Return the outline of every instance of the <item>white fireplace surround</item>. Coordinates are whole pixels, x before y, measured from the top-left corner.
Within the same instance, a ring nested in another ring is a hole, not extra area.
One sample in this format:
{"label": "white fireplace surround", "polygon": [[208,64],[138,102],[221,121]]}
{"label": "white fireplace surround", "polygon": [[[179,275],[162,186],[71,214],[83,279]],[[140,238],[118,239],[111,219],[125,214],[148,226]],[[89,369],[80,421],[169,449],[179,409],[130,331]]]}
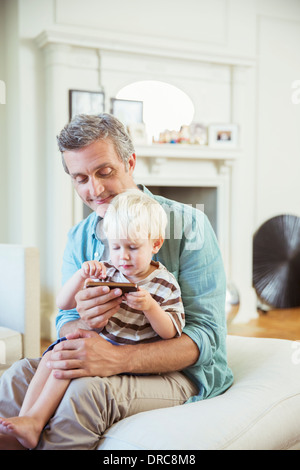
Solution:
{"label": "white fireplace surround", "polygon": [[212,187],[217,189],[217,216],[218,236],[228,280],[234,282],[240,294],[241,303],[238,321],[247,321],[256,314],[256,300],[252,285],[252,237],[254,230],[255,118],[255,61],[241,57],[200,53],[195,49],[185,50],[169,43],[153,46],[126,38],[122,41],[104,35],[91,37],[88,31],[81,30],[79,35],[69,30],[44,31],[36,40],[44,56],[44,62],[47,130],[45,148],[49,178],[47,188],[47,212],[48,216],[46,256],[43,261],[46,265],[45,285],[42,290],[43,334],[54,337],[53,318],[56,314],[55,297],[60,285],[61,261],[69,229],[83,217],[83,204],[73,190],[68,176],[63,172],[55,138],[68,120],[68,89],[105,90],[106,111],[109,111],[109,102],[123,86],[138,80],[159,80],[171,83],[186,92],[192,98],[195,108],[195,121],[209,123],[236,123],[239,127],[239,144],[237,149],[213,149],[208,146],[200,146],[167,144],[136,147],[137,163],[135,171],[135,182],[152,186]]}

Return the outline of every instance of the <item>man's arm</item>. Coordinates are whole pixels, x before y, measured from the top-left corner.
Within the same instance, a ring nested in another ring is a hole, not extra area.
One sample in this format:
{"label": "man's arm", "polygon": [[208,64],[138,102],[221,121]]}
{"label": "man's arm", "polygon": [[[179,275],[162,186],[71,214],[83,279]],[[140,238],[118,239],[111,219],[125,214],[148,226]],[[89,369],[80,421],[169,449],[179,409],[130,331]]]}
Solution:
{"label": "man's arm", "polygon": [[51,355],[51,359],[48,364],[49,367],[55,370],[54,374],[57,379],[71,379],[86,376],[109,376],[127,372],[132,373],[161,373],[180,370],[192,365],[197,362],[199,355],[199,350],[195,343],[185,334],[178,338],[150,343],[131,345],[116,346],[89,331],[83,330],[79,330],[73,334],[69,335],[68,340],[60,343],[56,345]]}
{"label": "man's arm", "polygon": [[123,365],[130,373],[163,373],[181,370],[196,363],[199,356],[199,350],[197,346],[189,336],[182,334],[181,336],[173,339],[158,341],[154,343],[139,344],[133,347],[127,346],[124,347]]}

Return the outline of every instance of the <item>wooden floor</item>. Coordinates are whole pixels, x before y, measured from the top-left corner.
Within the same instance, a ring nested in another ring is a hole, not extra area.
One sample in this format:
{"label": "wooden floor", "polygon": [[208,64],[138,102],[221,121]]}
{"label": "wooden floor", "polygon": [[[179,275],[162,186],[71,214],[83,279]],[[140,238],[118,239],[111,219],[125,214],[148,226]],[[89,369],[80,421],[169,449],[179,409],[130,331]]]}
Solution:
{"label": "wooden floor", "polygon": [[41,345],[40,354],[42,355],[43,353],[48,347],[52,342],[49,340],[45,339],[41,339]]}
{"label": "wooden floor", "polygon": [[294,309],[289,309],[271,310],[266,313],[259,313],[258,318],[249,321],[248,323],[244,324],[233,323],[228,325],[228,334],[234,335],[256,337],[260,337],[277,338],[293,340],[300,340],[300,308],[296,308]]}

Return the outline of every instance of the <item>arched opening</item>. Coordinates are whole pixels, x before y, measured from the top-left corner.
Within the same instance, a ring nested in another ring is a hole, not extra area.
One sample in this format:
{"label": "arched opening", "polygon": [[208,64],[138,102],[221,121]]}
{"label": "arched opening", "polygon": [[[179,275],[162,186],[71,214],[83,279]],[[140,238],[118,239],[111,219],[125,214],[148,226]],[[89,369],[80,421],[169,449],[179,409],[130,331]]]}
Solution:
{"label": "arched opening", "polygon": [[143,102],[143,117],[149,142],[154,138],[156,141],[159,137],[159,134],[167,129],[171,131],[179,131],[181,126],[190,124],[193,119],[195,110],[192,101],[188,95],[180,89],[175,86],[165,82],[149,80],[135,82],[126,86],[119,91],[116,96],[117,99],[136,100]]}

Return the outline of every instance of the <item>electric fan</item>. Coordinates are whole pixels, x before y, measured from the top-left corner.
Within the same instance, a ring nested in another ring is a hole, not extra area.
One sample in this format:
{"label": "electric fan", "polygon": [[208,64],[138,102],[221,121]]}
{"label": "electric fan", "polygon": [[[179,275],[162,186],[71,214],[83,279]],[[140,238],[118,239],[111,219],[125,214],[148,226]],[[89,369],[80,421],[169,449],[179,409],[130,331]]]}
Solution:
{"label": "electric fan", "polygon": [[292,215],[279,215],[267,221],[258,229],[253,238],[253,285],[259,298],[271,307],[280,308],[291,308],[300,306],[300,218]]}

